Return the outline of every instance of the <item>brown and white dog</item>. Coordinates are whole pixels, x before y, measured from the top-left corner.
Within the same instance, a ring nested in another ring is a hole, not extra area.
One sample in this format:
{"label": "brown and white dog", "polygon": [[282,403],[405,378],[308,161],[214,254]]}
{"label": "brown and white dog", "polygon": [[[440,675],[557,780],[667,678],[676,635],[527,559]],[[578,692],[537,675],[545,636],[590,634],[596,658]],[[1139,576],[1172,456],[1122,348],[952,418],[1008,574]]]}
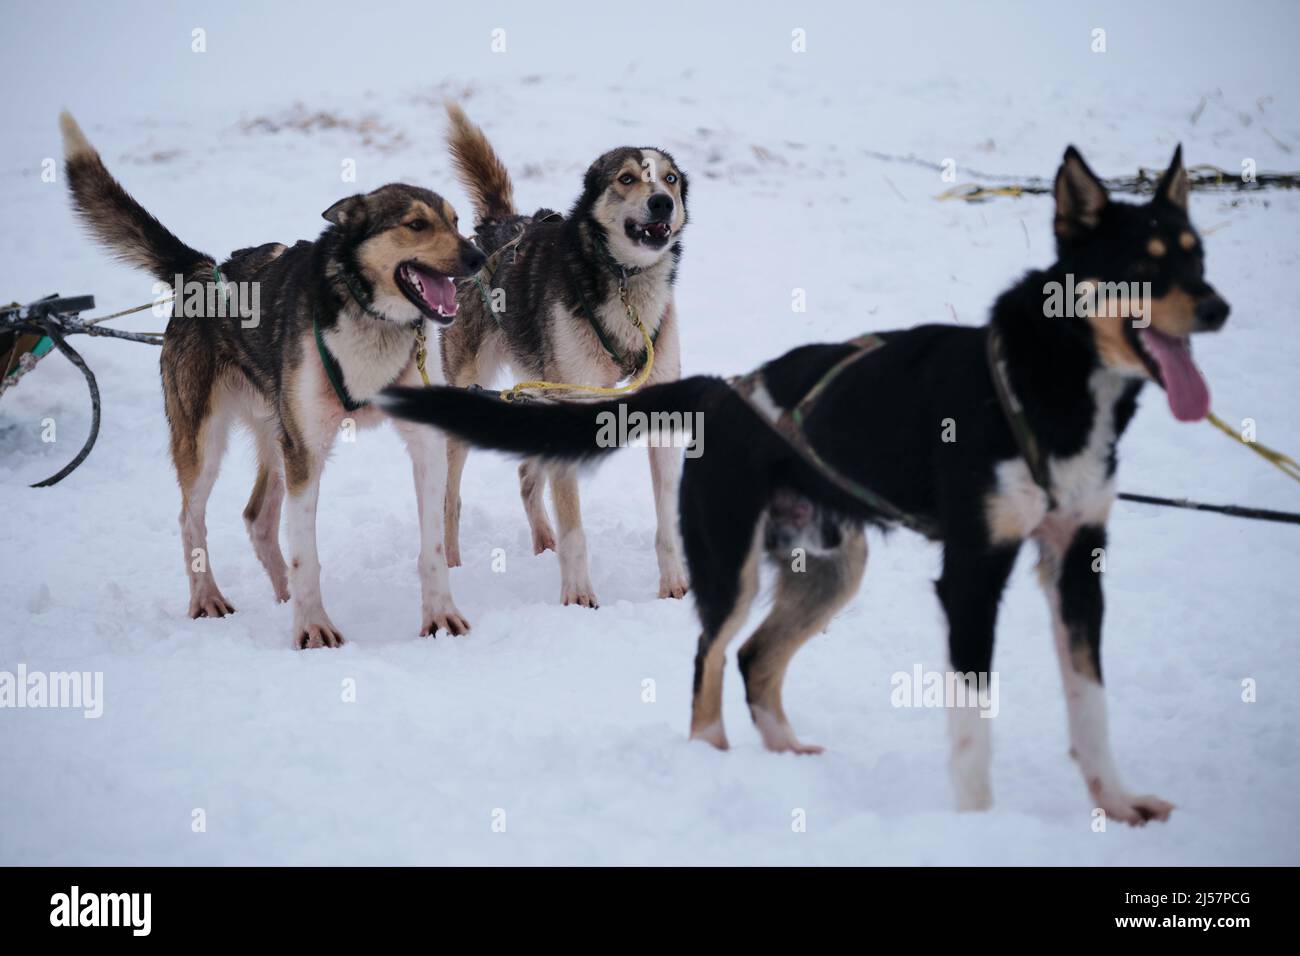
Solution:
{"label": "brown and white dog", "polygon": [[[277,243],[239,250],[223,263],[184,244],[143,208],[113,178],[70,115],[61,115],[67,175],[75,210],[97,239],[121,258],[177,289],[161,352],[161,374],[174,463],[182,495],[181,538],[190,587],[189,616],[221,617],[235,610],[217,586],[207,547],[205,512],[232,424],[249,428],[258,450],[258,475],[243,515],[252,543],[279,601],[293,600],[293,640],[296,647],[340,646],[344,639],[323,606],[316,540],[316,514],[320,478],[329,451],[346,418],[361,429],[387,417],[368,401],[386,385],[418,383],[417,352],[429,322],[446,325],[458,311],[452,278],[477,272],[485,256],[458,232],[455,210],[437,194],[414,186],[392,184],[338,201],[323,214],[329,225],[316,241],[287,246]],[[464,633],[470,627],[452,600],[443,545],[442,503],[447,467],[445,438],[432,430],[396,422],[412,459],[420,523],[421,634]],[[279,545],[279,521],[287,494],[288,564]],[[431,381],[444,381],[436,355],[426,362]]]}
{"label": "brown and white dog", "polygon": [[[480,282],[459,283],[459,321],[442,331],[442,354],[447,380],[456,387],[487,383],[506,367],[519,380],[538,380],[610,387],[637,373],[644,362],[644,341],[627,316],[619,291],[625,282],[629,302],[655,339],[653,367],[647,385],[672,381],[680,376],[680,351],[673,286],[681,253],[679,236],[687,220],[687,178],[669,154],[662,149],[623,147],[604,153],[587,169],[582,192],[566,218],[547,209],[525,217],[516,212],[509,173],[479,128],[451,103],[450,147],[454,163],[475,207],[475,242],[492,257]],[[561,566],[561,601],[596,608],[598,604],[590,579],[575,473],[571,467],[528,460],[520,465],[521,494],[531,531],[534,553],[557,549]],[[657,521],[656,548],[660,577],[659,597],[681,598],[689,588],[677,539],[677,491],[680,472],[680,449],[650,445],[649,454]],[[459,565],[460,483],[467,453],[467,444],[451,440],[446,505],[447,553],[450,566]],[[546,478],[550,480],[559,528],[558,544],[542,502]]]}

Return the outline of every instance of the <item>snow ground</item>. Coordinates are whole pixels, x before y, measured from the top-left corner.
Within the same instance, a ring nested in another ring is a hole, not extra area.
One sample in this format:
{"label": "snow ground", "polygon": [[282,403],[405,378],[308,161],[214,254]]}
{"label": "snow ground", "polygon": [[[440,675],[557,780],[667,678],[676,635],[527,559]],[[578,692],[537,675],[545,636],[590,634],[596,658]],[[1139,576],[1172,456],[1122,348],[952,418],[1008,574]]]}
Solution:
{"label": "snow ground", "polygon": [[[276,604],[238,518],[254,472],[248,443],[235,442],[208,510],[213,566],[239,613],[226,621],[189,621],[154,350],[145,345],[80,341],[105,396],[101,441],[84,468],[55,489],[28,490],[79,448],[90,414],[79,374],[54,357],[1,402],[0,670],[102,671],[106,701],[101,719],[61,710],[0,710],[0,864],[371,863],[1297,864],[1300,702],[1279,682],[1298,666],[1296,529],[1122,504],[1111,522],[1105,659],[1115,751],[1128,780],[1179,805],[1169,825],[1092,833],[1088,799],[1066,754],[1064,711],[1043,603],[1026,557],[1013,577],[1000,620],[993,811],[972,816],[952,812],[943,713],[890,706],[891,674],[945,665],[942,619],[931,589],[939,552],[905,533],[876,538],[862,593],[792,664],[785,699],[800,736],[829,747],[821,758],[767,755],[750,727],[736,671],[728,672],[725,711],[734,750],[724,755],[685,740],[696,624],[689,602],[657,601],[650,490],[643,451],[620,454],[583,483],[599,611],[559,607],[556,557],[532,557],[511,461],[480,453],[470,460],[456,601],[475,626],[468,639],[419,639],[414,500],[405,452],[387,427],[338,446],[324,478],[319,530],[327,608],[351,641],[342,651],[289,651],[290,609]],[[11,11],[0,56],[33,84],[6,97],[0,161],[0,292],[8,299],[93,291],[105,311],[150,298],[149,280],[105,258],[71,222],[62,184],[41,182],[41,159],[58,155],[56,110],[71,107],[124,184],[184,240],[208,251],[316,235],[320,211],[342,195],[341,162],[356,159],[360,190],[401,179],[430,185],[467,210],[440,143],[442,96],[459,95],[512,166],[521,205],[567,205],[590,158],[617,143],[652,143],[670,149],[691,176],[691,217],[679,289],[686,371],[742,372],[796,344],[933,321],[981,322],[994,296],[1025,269],[1050,262],[1050,202],[1037,197],[972,206],[931,200],[945,185],[932,170],[868,158],[871,149],[992,172],[1050,175],[1069,141],[1105,176],[1163,164],[1180,140],[1190,163],[1296,169],[1300,112],[1288,43],[1298,23],[1294,6],[1255,4],[1235,22],[1210,5],[1104,6],[1086,14],[1022,5],[853,8],[759,5],[742,24],[702,10],[610,21],[593,6],[542,17],[525,6],[438,15],[436,36],[401,26],[431,9],[230,7],[194,15],[127,4]],[[1206,233],[1209,278],[1235,307],[1226,331],[1197,345],[1220,415],[1256,419],[1261,442],[1300,449],[1294,283],[1300,260],[1300,194],[1193,197],[1193,218]],[[1296,509],[1296,486],[1207,427],[1178,425],[1152,390],[1122,448],[1121,485],[1128,490]],[[267,131],[253,120],[293,118],[296,105],[378,127]],[[489,53],[489,30],[507,28],[507,54]],[[1108,53],[1088,51],[1094,26],[1108,29]],[[194,26],[208,30],[208,53],[189,51]],[[793,28],[808,30],[808,53],[789,52]],[[808,312],[790,311],[793,288],[807,289]],[[1240,701],[1244,678],[1258,681],[1258,703]],[[42,419],[57,421],[58,442],[41,442]],[[492,572],[492,549],[506,549],[506,573]],[[157,322],[146,314],[116,324],[143,330]],[[193,809],[206,811],[206,832],[191,831]]]}

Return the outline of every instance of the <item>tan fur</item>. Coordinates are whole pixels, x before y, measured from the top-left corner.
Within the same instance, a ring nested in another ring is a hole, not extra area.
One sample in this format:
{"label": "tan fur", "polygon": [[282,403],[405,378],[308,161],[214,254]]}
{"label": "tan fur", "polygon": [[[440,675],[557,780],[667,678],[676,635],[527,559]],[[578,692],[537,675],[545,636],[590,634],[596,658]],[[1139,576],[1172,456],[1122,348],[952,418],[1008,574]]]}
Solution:
{"label": "tan fur", "polygon": [[59,117],[59,121],[65,158],[69,159],[85,157],[93,157],[98,158],[98,154],[91,145],[79,126],[69,112],[63,110]]}
{"label": "tan fur", "polygon": [[461,108],[455,102],[447,102],[446,109],[451,125],[448,140],[455,171],[468,192],[478,221],[511,214],[514,210],[513,190],[509,174],[479,127],[471,122]]}
{"label": "tan fur", "polygon": [[1124,323],[1131,320],[1116,316],[1106,315],[1095,315],[1088,318],[1088,322],[1092,326],[1093,338],[1103,363],[1111,368],[1145,376],[1149,376],[1147,369],[1135,350],[1124,329]]}
{"label": "tan fur", "polygon": [[1151,325],[1164,334],[1176,337],[1183,337],[1192,333],[1196,327],[1196,300],[1180,287],[1174,285],[1166,295],[1152,300],[1151,307]]}
{"label": "tan fur", "polygon": [[429,227],[420,232],[399,228],[387,230],[361,244],[357,251],[357,259],[367,278],[374,282],[376,301],[382,296],[403,297],[395,282],[394,275],[398,264],[410,260],[445,274],[457,271],[459,256],[459,234],[444,218],[444,214],[429,207],[423,203],[415,203],[404,218],[408,220],[420,218],[429,223]]}
{"label": "tan fur", "polygon": [[761,546],[763,527],[761,521],[754,536],[750,551],[740,571],[737,599],[731,612],[710,645],[703,665],[700,685],[693,696],[690,738],[704,740],[719,749],[727,750],[728,744],[722,719],[721,698],[727,645],[746,620],[758,588],[758,566],[762,550]]}
{"label": "tan fur", "polygon": [[773,609],[738,653],[752,716],[768,750],[818,753],[821,747],[800,743],[783,710],[782,689],[789,662],[800,647],[815,634],[823,630],[859,587],[865,569],[867,550],[863,530],[857,528],[848,533],[838,550],[829,558],[809,558],[809,568],[797,572],[787,564],[781,564]]}
{"label": "tan fur", "polygon": [[1148,254],[1154,258],[1160,258],[1166,255],[1167,251],[1167,247],[1163,240],[1158,237],[1153,237],[1148,242],[1146,247]]}
{"label": "tan fur", "polygon": [[1197,241],[1196,237],[1191,231],[1183,230],[1179,236],[1179,245],[1184,251],[1189,251],[1195,248]]}

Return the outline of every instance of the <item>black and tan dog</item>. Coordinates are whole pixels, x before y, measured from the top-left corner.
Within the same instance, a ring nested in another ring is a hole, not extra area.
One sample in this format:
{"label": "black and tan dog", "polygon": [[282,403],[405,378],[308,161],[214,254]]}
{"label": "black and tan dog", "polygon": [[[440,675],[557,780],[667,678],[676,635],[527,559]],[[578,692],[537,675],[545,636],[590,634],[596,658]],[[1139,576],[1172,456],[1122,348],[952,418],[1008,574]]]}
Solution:
{"label": "black and tan dog", "polygon": [[[1101,674],[1102,586],[1095,565],[1115,495],[1116,448],[1145,381],[1159,382],[1180,421],[1205,417],[1209,391],[1190,354],[1189,334],[1221,328],[1229,307],[1204,280],[1202,246],[1187,214],[1188,181],[1178,152],[1149,203],[1117,203],[1071,147],[1055,185],[1058,260],[1045,271],[1032,271],[999,298],[985,328],[931,325],[880,334],[885,343],[865,353],[845,345],[805,345],[764,366],[747,397],[720,379],[696,377],[646,390],[626,400],[630,411],[702,412],[709,420],[705,453],[687,462],[681,486],[682,533],[703,629],[696,661],[691,735],[725,748],[720,702],[725,647],[745,620],[757,589],[759,559],[765,546],[779,568],[774,608],[738,654],[751,713],[769,749],[815,751],[797,739],[782,709],[781,686],[790,656],[855,593],[866,563],[863,523],[922,527],[945,547],[938,596],[948,619],[951,666],[960,674],[990,673],[999,600],[1022,542],[1035,540],[1066,692],[1071,748],[1095,805],[1129,824],[1168,818],[1170,803],[1126,789],[1111,758]],[[599,455],[597,417],[617,403],[520,407],[447,389],[402,389],[391,398],[391,413],[435,425],[484,447],[574,461]],[[961,809],[990,806],[990,725],[977,708],[951,708],[952,775]],[[1145,293],[1059,316],[1054,304],[1062,288],[1134,284]],[[775,429],[819,382],[822,394],[801,423],[807,454]],[[807,570],[792,569],[790,543],[808,546]],[[877,506],[847,490],[844,481],[873,493]],[[828,381],[827,372],[857,355]]]}
{"label": "black and tan dog", "polygon": [[[161,374],[174,463],[182,495],[181,534],[190,587],[189,616],[222,616],[234,610],[216,584],[207,545],[205,511],[232,425],[243,424],[253,433],[258,455],[258,473],[244,516],[252,543],[280,601],[293,600],[293,639],[297,647],[336,646],[344,640],[323,607],[315,528],[319,482],[326,458],[345,417],[358,428],[378,423],[385,416],[368,401],[387,385],[418,382],[417,351],[428,322],[449,323],[457,310],[453,278],[478,271],[485,256],[459,233],[454,209],[434,192],[406,185],[389,185],[341,200],[323,214],[329,225],[315,242],[301,241],[291,248],[275,243],[239,251],[222,263],[185,245],[144,209],[113,178],[72,118],[61,116],[68,179],[76,211],[98,240],[123,259],[178,289],[161,354]],[[442,507],[447,463],[443,436],[398,422],[412,459],[420,521],[421,633],[463,633],[469,626],[452,601],[443,546]],[[290,559],[287,566],[279,545],[279,517],[286,494]],[[259,307],[231,316],[224,305],[232,295]],[[442,382],[439,360],[431,355],[427,364],[432,378]]]}
{"label": "black and tan dog", "polygon": [[[449,104],[451,154],[475,208],[475,240],[491,258],[482,282],[462,282],[459,288],[460,318],[441,334],[446,379],[455,386],[487,384],[505,367],[519,380],[537,380],[609,387],[636,373],[645,361],[644,338],[630,322],[619,294],[624,281],[629,301],[654,338],[654,364],[647,384],[676,380],[680,373],[680,351],[673,289],[681,248],[679,236],[687,220],[687,179],[670,155],[661,149],[623,147],[603,154],[586,171],[582,193],[565,218],[546,209],[525,217],[516,212],[509,174],[481,131],[453,104]],[[536,552],[557,549],[561,566],[563,603],[595,607],[575,474],[567,467],[544,468],[529,460],[520,465],[521,492]],[[688,587],[676,540],[676,502],[681,458],[673,449],[651,446],[649,456],[658,528],[656,543],[661,597],[682,598]],[[451,440],[446,509],[448,564],[459,565],[460,484],[467,451],[464,443]],[[543,492],[549,476],[559,530],[558,544],[546,514]]]}

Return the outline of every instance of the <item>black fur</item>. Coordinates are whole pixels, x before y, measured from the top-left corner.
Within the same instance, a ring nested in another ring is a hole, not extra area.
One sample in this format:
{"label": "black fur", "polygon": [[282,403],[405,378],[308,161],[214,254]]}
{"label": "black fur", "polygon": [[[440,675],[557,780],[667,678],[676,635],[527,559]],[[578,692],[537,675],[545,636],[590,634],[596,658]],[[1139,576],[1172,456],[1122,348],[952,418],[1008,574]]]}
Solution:
{"label": "black fur", "polygon": [[[1016,440],[999,401],[987,357],[989,329],[998,330],[1013,390],[1023,404],[1030,429],[1046,455],[1058,462],[1080,454],[1103,415],[1115,425],[1103,472],[1114,472],[1116,442],[1133,416],[1142,379],[1121,370],[1108,407],[1101,407],[1089,381],[1106,366],[1093,325],[1085,318],[1044,318],[1044,283],[1070,274],[1119,281],[1138,275],[1159,283],[1158,295],[1176,286],[1198,300],[1217,296],[1203,280],[1200,246],[1186,247],[1191,225],[1177,198],[1173,167],[1152,201],[1141,206],[1112,203],[1073,149],[1066,154],[1067,188],[1058,189],[1058,261],[1046,270],[1030,272],[997,300],[986,328],[929,325],[882,334],[887,343],[850,364],[825,390],[803,428],[821,458],[906,512],[928,520],[944,545],[944,565],[936,590],[949,622],[951,666],[963,672],[989,672],[998,604],[1022,540],[991,528],[987,504],[997,488],[997,466],[1020,458]],[[697,377],[644,390],[624,400],[630,410],[705,413],[704,454],[686,460],[681,487],[681,529],[703,629],[696,673],[737,598],[740,574],[759,522],[822,521],[825,514],[847,524],[888,524],[885,517],[846,493],[801,458],[740,395],[718,378]],[[620,401],[589,404],[508,406],[495,399],[445,389],[403,390],[394,397],[393,414],[434,424],[481,446],[528,455],[589,460],[608,450],[595,447],[598,413],[616,409]],[[1101,577],[1092,570],[1095,549],[1105,546],[1105,528],[1085,522],[1075,529],[1059,561],[1059,594],[1071,641],[1100,680]],[[793,350],[763,367],[762,382],[775,405],[790,410],[851,348],[845,345],[808,345]],[[1159,260],[1146,250],[1154,234],[1163,238],[1167,251]],[[956,441],[944,441],[947,423],[956,426]],[[832,526],[822,525],[823,540],[837,540]],[[791,506],[790,495],[806,497],[808,507]]]}

